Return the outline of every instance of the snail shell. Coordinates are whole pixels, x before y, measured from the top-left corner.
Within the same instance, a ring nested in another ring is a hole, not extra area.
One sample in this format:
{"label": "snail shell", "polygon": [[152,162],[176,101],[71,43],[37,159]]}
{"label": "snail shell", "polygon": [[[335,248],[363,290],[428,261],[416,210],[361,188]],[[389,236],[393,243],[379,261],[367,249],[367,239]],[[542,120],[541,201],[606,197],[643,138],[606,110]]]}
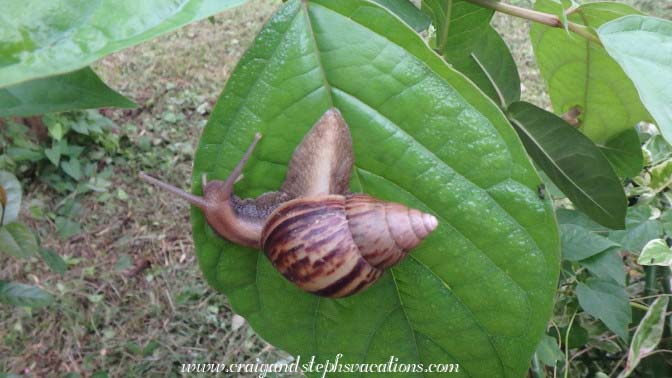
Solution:
{"label": "snail shell", "polygon": [[387,202],[362,194],[353,194],[348,191],[354,159],[349,128],[336,108],[327,111],[306,135],[294,151],[288,170],[286,179],[279,191],[264,194],[255,199],[241,199],[233,194],[233,187],[261,136],[257,134],[253,142],[227,179],[203,182],[203,197],[194,195],[141,173],[142,179],[174,193],[203,210],[208,224],[222,237],[237,244],[263,250],[277,270],[302,289],[321,296],[342,297],[360,292],[376,281],[385,270],[400,261],[438,226],[437,219],[433,216],[397,203]]}
{"label": "snail shell", "polygon": [[343,297],[362,291],[376,281],[386,269],[403,259],[409,250],[417,246],[438,224],[435,217],[400,204],[381,201],[366,195],[327,195],[288,201],[273,212],[264,226],[261,242],[262,248],[272,263],[286,278],[305,290],[321,296],[334,297]]}

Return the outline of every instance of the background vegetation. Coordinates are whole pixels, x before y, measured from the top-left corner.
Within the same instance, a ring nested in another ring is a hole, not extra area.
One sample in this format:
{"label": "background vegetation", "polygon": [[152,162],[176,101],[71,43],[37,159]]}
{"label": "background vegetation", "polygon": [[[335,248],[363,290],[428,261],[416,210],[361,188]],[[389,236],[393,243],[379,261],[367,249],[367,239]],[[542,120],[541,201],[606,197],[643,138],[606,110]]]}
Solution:
{"label": "background vegetation", "polygon": [[[187,186],[194,149],[206,120],[233,67],[268,17],[280,5],[279,1],[253,0],[240,7],[105,58],[93,67],[107,84],[139,104],[139,108],[76,112],[36,119],[5,119],[0,126],[0,153],[16,158],[0,160],[0,168],[13,170],[25,185],[20,219],[38,233],[43,247],[61,256],[66,266],[48,259],[19,260],[0,254],[0,276],[43,287],[53,294],[55,302],[46,309],[0,306],[0,372],[30,373],[35,376],[106,373],[110,376],[155,376],[176,375],[181,362],[276,362],[290,357],[258,338],[241,317],[232,314],[225,297],[208,288],[195,261],[187,206],[166,193],[156,192],[149,197],[145,185],[136,179],[139,170],[161,172],[164,179]],[[497,14],[495,24],[510,46],[518,63],[523,86],[522,99],[550,107],[534,58],[528,35],[529,22]],[[624,352],[611,333],[591,340],[580,332],[565,334],[577,343],[572,359],[573,373],[587,372],[591,364],[619,368]],[[669,1],[635,0],[629,3],[653,15],[672,18],[672,5]],[[576,307],[573,293],[558,292],[557,323],[566,322]],[[629,258],[628,273],[641,287],[632,288],[632,296],[643,296],[642,268]],[[30,159],[30,150],[41,146],[52,151],[45,159]],[[540,355],[546,362],[563,357],[549,340],[547,354]],[[38,136],[30,133],[31,124],[42,122],[49,133]],[[53,163],[57,158],[70,162],[64,167]],[[635,326],[644,312],[635,312]],[[664,207],[664,203],[653,201],[652,206]],[[529,2],[520,0],[519,5],[532,6]]]}

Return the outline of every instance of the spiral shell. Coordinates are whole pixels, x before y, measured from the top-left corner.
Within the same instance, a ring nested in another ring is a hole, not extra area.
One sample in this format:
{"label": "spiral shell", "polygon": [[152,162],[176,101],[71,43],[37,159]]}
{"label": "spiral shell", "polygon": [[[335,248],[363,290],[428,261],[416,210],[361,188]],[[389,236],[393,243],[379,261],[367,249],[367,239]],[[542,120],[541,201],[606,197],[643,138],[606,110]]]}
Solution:
{"label": "spiral shell", "polygon": [[367,288],[379,278],[386,269],[402,260],[410,250],[418,245],[437,225],[436,217],[396,203],[381,201],[366,195],[328,195],[302,198],[285,202],[270,215],[262,231],[261,246],[273,265],[288,279],[306,291],[322,296],[335,298],[349,296]]}

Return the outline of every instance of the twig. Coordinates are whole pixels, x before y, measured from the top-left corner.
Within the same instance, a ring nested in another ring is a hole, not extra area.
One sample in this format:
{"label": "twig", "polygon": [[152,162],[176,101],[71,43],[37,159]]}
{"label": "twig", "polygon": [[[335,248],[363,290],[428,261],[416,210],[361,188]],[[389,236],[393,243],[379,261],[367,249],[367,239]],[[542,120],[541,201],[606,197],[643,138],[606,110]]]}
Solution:
{"label": "twig", "polygon": [[[526,19],[552,27],[559,28],[564,28],[565,26],[563,22],[558,16],[551,14],[516,6],[493,0],[465,0],[480,6],[513,16]],[[589,27],[572,22],[567,21],[567,29],[580,36],[598,45],[602,45],[599,39],[595,33],[591,31]]]}

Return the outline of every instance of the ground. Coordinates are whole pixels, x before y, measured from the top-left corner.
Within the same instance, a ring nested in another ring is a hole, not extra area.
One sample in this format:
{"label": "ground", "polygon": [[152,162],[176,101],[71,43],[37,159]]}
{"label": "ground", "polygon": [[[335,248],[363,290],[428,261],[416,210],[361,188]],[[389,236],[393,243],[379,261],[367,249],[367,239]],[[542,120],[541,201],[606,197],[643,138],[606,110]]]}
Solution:
{"label": "ground", "polygon": [[[50,272],[36,258],[27,263],[0,257],[0,276],[36,284],[57,294],[57,303],[48,308],[31,312],[21,308],[0,307],[0,372],[31,373],[35,376],[62,376],[69,371],[89,376],[97,372],[108,372],[110,376],[177,376],[181,363],[210,362],[276,362],[289,356],[260,339],[243,319],[233,314],[224,295],[215,292],[205,284],[194,255],[187,205],[166,193],[154,191],[150,196],[146,185],[136,178],[139,170],[159,171],[162,178],[185,188],[189,180],[194,149],[211,110],[236,63],[265,21],[280,4],[277,0],[252,0],[245,5],[154,40],[112,55],[95,64],[94,68],[110,86],[137,102],[141,107],[131,110],[104,110],[118,125],[122,143],[121,152],[109,163],[115,168],[110,199],[94,194],[83,197],[80,218],[84,231],[64,241],[59,239],[54,223],[31,218],[26,211],[22,218],[39,232],[43,245],[53,249],[66,258],[70,267],[64,277]],[[545,106],[549,103],[535,65],[528,37],[528,22],[498,15],[494,21],[514,52],[524,86],[523,99]],[[36,184],[25,188],[25,203],[40,201],[47,207],[56,206],[61,199],[45,186]],[[665,16],[672,14],[672,1],[641,0],[634,2],[641,9],[661,15],[660,4],[665,4]],[[518,0],[511,3],[529,7],[528,0]]]}

